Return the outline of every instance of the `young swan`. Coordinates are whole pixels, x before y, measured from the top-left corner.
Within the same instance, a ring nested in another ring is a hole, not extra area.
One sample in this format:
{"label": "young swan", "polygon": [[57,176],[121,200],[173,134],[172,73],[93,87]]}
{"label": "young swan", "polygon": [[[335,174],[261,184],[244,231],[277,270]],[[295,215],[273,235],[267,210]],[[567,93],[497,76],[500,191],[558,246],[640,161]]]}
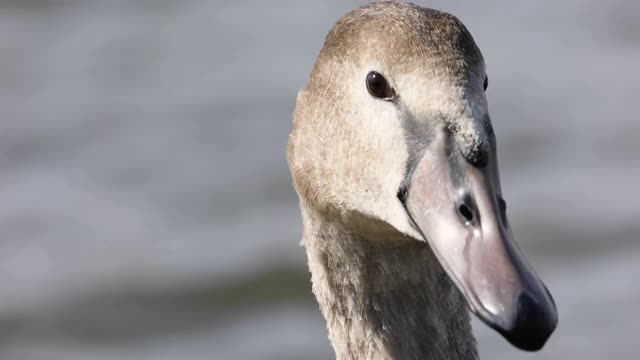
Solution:
{"label": "young swan", "polygon": [[304,227],[304,240],[315,294],[327,323],[330,339],[338,359],[477,359],[477,352],[469,321],[468,309],[522,350],[540,350],[555,328],[558,316],[552,297],[521,255],[512,239],[499,182],[495,136],[490,122],[484,90],[488,86],[483,57],[465,26],[452,15],[406,3],[383,2],[367,5],[343,17],[328,34],[307,86],[299,94],[289,146],[289,161],[295,187],[299,195]]}

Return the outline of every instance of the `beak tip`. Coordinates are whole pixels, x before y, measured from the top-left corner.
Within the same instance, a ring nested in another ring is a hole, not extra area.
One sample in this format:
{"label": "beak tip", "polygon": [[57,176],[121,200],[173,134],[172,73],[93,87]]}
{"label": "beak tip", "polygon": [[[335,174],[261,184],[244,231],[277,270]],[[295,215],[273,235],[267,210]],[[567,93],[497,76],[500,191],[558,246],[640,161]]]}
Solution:
{"label": "beak tip", "polygon": [[517,317],[513,325],[508,329],[497,329],[510,343],[521,350],[530,351],[537,351],[542,349],[556,328],[558,320],[557,312],[552,300],[550,304],[538,304],[530,296],[523,294],[518,298],[518,306]]}

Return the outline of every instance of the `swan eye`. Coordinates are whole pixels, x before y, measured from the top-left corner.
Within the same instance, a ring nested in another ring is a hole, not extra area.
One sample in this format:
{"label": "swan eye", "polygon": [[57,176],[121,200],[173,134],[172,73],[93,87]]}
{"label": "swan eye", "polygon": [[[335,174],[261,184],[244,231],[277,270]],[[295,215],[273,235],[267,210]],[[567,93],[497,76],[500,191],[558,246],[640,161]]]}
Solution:
{"label": "swan eye", "polygon": [[488,87],[488,76],[485,76],[484,82],[483,85],[484,90],[486,91]]}
{"label": "swan eye", "polygon": [[381,99],[388,100],[392,99],[395,95],[395,91],[391,87],[386,79],[379,73],[375,71],[372,71],[367,74],[366,81],[367,88],[370,94],[375,98]]}

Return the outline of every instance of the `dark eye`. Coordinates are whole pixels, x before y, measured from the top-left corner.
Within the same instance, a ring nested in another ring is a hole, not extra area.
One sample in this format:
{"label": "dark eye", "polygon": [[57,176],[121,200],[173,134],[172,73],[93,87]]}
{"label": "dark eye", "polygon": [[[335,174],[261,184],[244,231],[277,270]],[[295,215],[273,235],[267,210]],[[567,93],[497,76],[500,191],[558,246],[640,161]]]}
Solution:
{"label": "dark eye", "polygon": [[383,99],[387,100],[393,98],[395,94],[394,90],[390,86],[386,79],[379,72],[373,71],[367,74],[366,81],[367,89],[372,96],[379,99]]}
{"label": "dark eye", "polygon": [[484,82],[483,85],[484,90],[486,91],[488,87],[488,76],[485,76]]}

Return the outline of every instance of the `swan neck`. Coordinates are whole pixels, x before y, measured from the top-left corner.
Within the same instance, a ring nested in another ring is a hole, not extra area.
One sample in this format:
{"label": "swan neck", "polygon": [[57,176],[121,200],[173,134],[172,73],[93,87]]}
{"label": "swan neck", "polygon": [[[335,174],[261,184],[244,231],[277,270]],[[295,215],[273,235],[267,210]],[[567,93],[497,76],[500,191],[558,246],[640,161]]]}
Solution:
{"label": "swan neck", "polygon": [[307,253],[309,266],[312,276],[313,291],[327,324],[330,340],[338,360],[419,359],[442,360],[473,360],[478,358],[475,340],[472,334],[468,309],[462,296],[449,279],[426,244],[412,240],[398,241],[366,238],[339,221],[330,221],[327,216],[314,213],[303,208],[304,236],[303,242]]}

